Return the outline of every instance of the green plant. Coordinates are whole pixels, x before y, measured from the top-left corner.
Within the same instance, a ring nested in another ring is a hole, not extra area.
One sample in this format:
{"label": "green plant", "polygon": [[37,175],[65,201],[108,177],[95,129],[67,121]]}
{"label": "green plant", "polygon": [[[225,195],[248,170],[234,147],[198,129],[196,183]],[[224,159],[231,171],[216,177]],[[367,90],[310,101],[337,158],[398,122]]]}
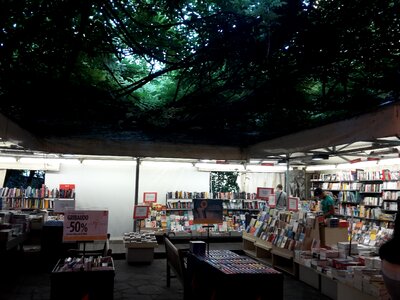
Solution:
{"label": "green plant", "polygon": [[211,172],[210,175],[211,182],[211,186],[210,188],[212,193],[225,192],[239,192],[239,186],[237,182],[237,180],[239,173],[237,172]]}

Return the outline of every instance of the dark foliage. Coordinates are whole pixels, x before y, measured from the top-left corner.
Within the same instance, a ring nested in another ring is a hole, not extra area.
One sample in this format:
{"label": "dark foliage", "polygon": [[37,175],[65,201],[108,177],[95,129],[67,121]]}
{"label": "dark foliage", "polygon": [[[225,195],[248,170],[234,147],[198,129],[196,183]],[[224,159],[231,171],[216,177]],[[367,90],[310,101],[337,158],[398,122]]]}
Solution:
{"label": "dark foliage", "polygon": [[18,1],[2,0],[0,6],[0,111],[39,136],[70,135],[112,135],[116,138],[178,142],[235,145],[244,146],[262,140],[362,113],[386,103],[398,101],[400,92],[400,70],[399,66],[400,42],[399,2],[386,0],[288,1],[263,0],[255,2],[248,0],[212,1],[133,1],[74,1],[68,0],[46,1]]}

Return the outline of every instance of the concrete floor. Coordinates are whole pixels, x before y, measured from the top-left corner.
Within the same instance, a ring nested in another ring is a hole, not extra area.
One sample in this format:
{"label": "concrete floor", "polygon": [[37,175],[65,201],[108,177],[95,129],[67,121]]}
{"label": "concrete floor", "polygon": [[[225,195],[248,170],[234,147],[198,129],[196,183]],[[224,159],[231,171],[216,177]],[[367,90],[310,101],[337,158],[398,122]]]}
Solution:
{"label": "concrete floor", "polygon": [[[114,290],[114,300],[125,300],[129,299],[140,300],[170,300],[183,299],[183,290],[179,281],[174,278],[171,282],[171,287],[166,288],[166,261],[163,257],[164,246],[160,245],[155,252],[155,259],[149,264],[128,264],[124,257],[124,249],[122,243],[116,242],[110,244],[115,256],[114,263],[115,267]],[[26,246],[24,252],[18,251],[12,251],[0,257],[1,266],[0,295],[0,300],[46,300],[50,299],[50,286],[51,266],[47,266],[40,254],[40,247],[31,246]],[[321,294],[316,290],[306,284],[291,277],[285,275],[284,280],[284,300],[304,299],[311,300],[328,300],[329,298]],[[241,243],[215,243],[210,245],[210,250],[215,249],[223,249],[236,250],[241,249]],[[65,288],[75,288],[67,282],[65,282]],[[186,245],[180,245],[181,248]]]}

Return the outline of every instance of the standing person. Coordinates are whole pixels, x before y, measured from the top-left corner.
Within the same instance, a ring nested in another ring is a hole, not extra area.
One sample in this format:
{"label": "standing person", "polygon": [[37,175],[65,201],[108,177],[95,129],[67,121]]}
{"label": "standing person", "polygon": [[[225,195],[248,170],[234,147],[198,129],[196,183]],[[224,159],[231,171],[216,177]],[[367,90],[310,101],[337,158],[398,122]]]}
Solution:
{"label": "standing person", "polygon": [[397,213],[395,221],[394,229],[392,238],[380,246],[379,251],[379,255],[382,261],[381,267],[383,279],[388,292],[390,296],[391,300],[400,300],[400,214]]}
{"label": "standing person", "polygon": [[287,196],[286,192],[283,191],[283,187],[282,184],[278,184],[276,187],[275,195],[276,201],[276,208],[281,209],[286,209],[287,203]]}
{"label": "standing person", "polygon": [[321,200],[321,209],[325,218],[329,218],[333,217],[335,212],[334,209],[334,202],[333,197],[328,194],[328,192],[324,191],[320,188],[316,188],[314,191],[314,196]]}

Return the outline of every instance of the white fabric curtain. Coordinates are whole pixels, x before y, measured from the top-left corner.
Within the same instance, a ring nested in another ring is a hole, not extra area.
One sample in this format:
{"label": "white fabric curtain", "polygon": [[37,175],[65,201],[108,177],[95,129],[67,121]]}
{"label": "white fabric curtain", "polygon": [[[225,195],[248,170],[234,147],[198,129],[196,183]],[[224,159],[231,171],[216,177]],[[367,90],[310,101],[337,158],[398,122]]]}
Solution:
{"label": "white fabric curtain", "polygon": [[260,187],[276,188],[277,184],[281,184],[285,187],[285,173],[242,173],[238,178],[238,182],[241,191],[244,191],[250,193],[257,193],[257,188]]}
{"label": "white fabric curtain", "polygon": [[6,169],[1,169],[0,172],[0,182],[2,187],[4,187],[4,182],[6,174],[7,169],[6,171]]}

